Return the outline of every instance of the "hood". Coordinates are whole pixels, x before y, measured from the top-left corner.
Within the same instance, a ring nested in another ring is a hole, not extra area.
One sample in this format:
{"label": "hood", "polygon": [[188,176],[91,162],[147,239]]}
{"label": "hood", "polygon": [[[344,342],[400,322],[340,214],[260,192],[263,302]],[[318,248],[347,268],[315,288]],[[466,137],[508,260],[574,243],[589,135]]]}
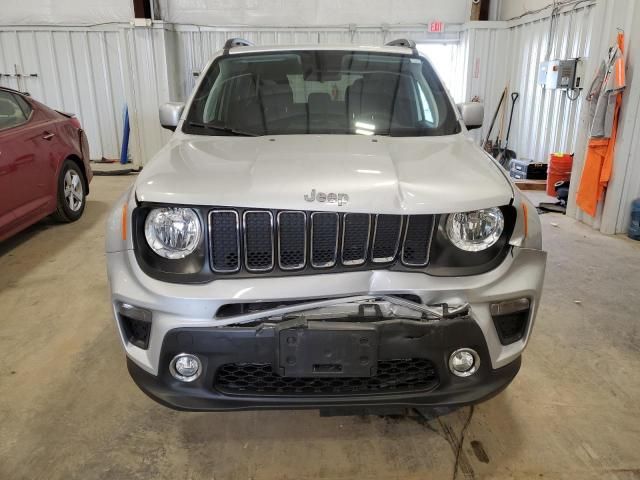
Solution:
{"label": "hood", "polygon": [[[505,205],[511,201],[513,194],[512,186],[497,164],[462,134],[442,137],[374,137],[355,135],[293,135],[253,137],[176,135],[145,167],[136,181],[136,196],[140,201],[182,204],[303,210],[401,214],[449,213]],[[340,206],[336,201],[337,197],[343,199]],[[330,203],[321,199],[335,200]]]}

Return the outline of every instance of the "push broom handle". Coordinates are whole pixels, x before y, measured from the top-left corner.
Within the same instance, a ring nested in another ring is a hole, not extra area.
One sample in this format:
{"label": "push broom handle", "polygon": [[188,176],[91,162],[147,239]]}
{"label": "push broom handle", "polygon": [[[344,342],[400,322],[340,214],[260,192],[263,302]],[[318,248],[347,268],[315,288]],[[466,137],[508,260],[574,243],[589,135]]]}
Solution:
{"label": "push broom handle", "polygon": [[503,102],[505,98],[507,91],[506,87],[502,93],[500,100],[496,109],[493,117],[488,131],[484,140],[482,144],[483,148],[486,143],[487,143],[489,139],[493,129]]}

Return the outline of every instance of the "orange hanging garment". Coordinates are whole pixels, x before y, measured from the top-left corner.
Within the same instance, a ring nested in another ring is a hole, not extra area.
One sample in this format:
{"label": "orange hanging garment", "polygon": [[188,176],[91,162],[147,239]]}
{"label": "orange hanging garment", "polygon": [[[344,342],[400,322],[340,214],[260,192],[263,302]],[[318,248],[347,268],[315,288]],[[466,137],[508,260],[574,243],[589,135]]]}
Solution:
{"label": "orange hanging garment", "polygon": [[618,33],[617,46],[611,49],[608,57],[602,64],[590,89],[588,99],[593,104],[589,111],[593,116],[590,138],[586,155],[585,162],[577,194],[577,205],[586,213],[595,218],[598,202],[603,199],[604,193],[611,176],[617,132],[618,119],[622,98],[622,91],[625,87],[625,67],[623,58],[624,46],[624,33]]}

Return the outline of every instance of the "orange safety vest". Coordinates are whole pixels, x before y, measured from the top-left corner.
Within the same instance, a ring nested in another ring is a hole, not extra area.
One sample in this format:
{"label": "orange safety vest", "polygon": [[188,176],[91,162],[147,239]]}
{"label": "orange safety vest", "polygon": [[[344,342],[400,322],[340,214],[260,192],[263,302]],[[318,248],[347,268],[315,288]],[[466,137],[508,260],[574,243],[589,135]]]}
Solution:
{"label": "orange safety vest", "polygon": [[619,32],[617,42],[620,55],[615,56],[612,70],[607,67],[607,72],[602,80],[601,93],[599,101],[608,101],[608,92],[615,92],[615,104],[610,137],[590,137],[583,170],[577,194],[577,205],[586,213],[593,217],[596,216],[598,202],[603,199],[605,190],[610,179],[612,171],[619,113],[622,100],[622,90],[625,85],[625,67],[622,55],[624,51],[624,34]]}

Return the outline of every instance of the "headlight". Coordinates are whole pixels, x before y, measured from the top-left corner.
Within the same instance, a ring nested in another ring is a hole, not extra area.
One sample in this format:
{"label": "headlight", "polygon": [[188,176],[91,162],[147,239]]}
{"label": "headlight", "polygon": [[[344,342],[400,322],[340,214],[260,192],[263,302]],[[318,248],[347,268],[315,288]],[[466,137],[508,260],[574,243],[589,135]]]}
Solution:
{"label": "headlight", "polygon": [[202,230],[199,218],[194,210],[187,208],[157,208],[150,211],[145,221],[145,236],[148,244],[155,253],[167,259],[179,259],[184,258],[193,252],[201,241]]}
{"label": "headlight", "polygon": [[504,229],[504,217],[502,211],[498,208],[489,208],[476,211],[450,214],[447,219],[446,226],[447,235],[452,243],[461,250],[472,252],[476,252],[484,250],[490,247],[496,243],[500,237]]}

